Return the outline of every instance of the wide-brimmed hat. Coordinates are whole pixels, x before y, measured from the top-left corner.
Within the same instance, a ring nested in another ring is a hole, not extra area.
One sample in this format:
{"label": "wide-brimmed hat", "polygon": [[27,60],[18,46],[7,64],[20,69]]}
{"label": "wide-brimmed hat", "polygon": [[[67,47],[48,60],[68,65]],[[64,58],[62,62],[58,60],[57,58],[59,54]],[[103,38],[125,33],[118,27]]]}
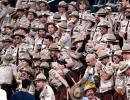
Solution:
{"label": "wide-brimmed hat", "polygon": [[70,95],[72,100],[82,100],[83,95],[83,91],[82,90],[78,85],[74,85],[74,87],[73,85],[70,91]]}
{"label": "wide-brimmed hat", "polygon": [[60,51],[59,47],[57,43],[53,43],[49,46],[49,50],[52,51]]}
{"label": "wide-brimmed hat", "polygon": [[122,51],[120,50],[116,50],[113,55],[113,56],[117,56],[122,57]]}
{"label": "wide-brimmed hat", "polygon": [[22,72],[25,72],[30,75],[33,76],[33,74],[30,68],[24,68],[19,70]]}
{"label": "wide-brimmed hat", "polygon": [[47,31],[45,25],[41,24],[38,26],[38,30],[42,30]]}
{"label": "wide-brimmed hat", "polygon": [[22,34],[21,31],[15,31],[13,35],[12,34],[11,38],[15,38],[15,36],[19,36],[23,38],[25,38],[25,35]]}
{"label": "wide-brimmed hat", "polygon": [[67,3],[65,1],[61,1],[58,3],[58,7],[67,7]]}
{"label": "wide-brimmed hat", "polygon": [[122,53],[130,53],[130,44],[127,44],[127,43],[123,45],[122,49]]}
{"label": "wide-brimmed hat", "polygon": [[71,5],[75,7],[76,8],[77,7],[77,3],[74,1],[70,1],[72,2],[68,3],[68,5]]}
{"label": "wide-brimmed hat", "polygon": [[36,11],[34,9],[30,9],[27,11],[27,15],[29,13],[33,13],[36,18],[37,16]]}
{"label": "wide-brimmed hat", "polygon": [[109,57],[108,53],[103,50],[102,50],[99,52],[98,52],[97,56],[98,54],[98,59],[101,60],[107,57]]}
{"label": "wide-brimmed hat", "polygon": [[33,63],[33,70],[35,68],[39,68],[41,63],[41,61],[35,61],[35,63]]}
{"label": "wide-brimmed hat", "polygon": [[67,23],[63,21],[58,24],[58,25],[60,29],[65,30],[67,29]]}
{"label": "wide-brimmed hat", "polygon": [[41,80],[46,81],[46,76],[42,73],[41,73],[37,75],[35,80],[33,81],[40,81]]}
{"label": "wide-brimmed hat", "polygon": [[50,68],[49,64],[47,63],[49,62],[41,62],[40,67],[40,68],[44,68],[42,69],[46,68]]}
{"label": "wide-brimmed hat", "polygon": [[50,54],[49,53],[45,53],[43,52],[42,54],[42,51],[40,55],[41,57],[41,61],[50,61],[51,59]]}
{"label": "wide-brimmed hat", "polygon": [[125,61],[123,61],[119,63],[119,68],[117,72],[117,74],[120,74],[127,70],[129,67],[128,63]]}
{"label": "wide-brimmed hat", "polygon": [[14,27],[12,24],[8,23],[3,27],[5,28],[9,28],[13,29]]}
{"label": "wide-brimmed hat", "polygon": [[2,39],[2,42],[12,42],[12,38],[10,36],[6,35],[4,35]]}
{"label": "wide-brimmed hat", "polygon": [[23,53],[19,58],[19,60],[31,60],[31,59],[28,53]]}
{"label": "wide-brimmed hat", "polygon": [[79,14],[78,11],[73,11],[70,15],[69,13],[69,17],[73,17],[72,16],[79,18]]}
{"label": "wide-brimmed hat", "polygon": [[98,25],[98,27],[103,27],[110,28],[109,23],[108,21],[102,20],[104,21],[100,21]]}
{"label": "wide-brimmed hat", "polygon": [[60,14],[56,12],[57,13],[54,13],[53,17],[53,21],[55,21],[60,22],[61,20],[61,15]]}
{"label": "wide-brimmed hat", "polygon": [[73,46],[74,45],[79,42],[83,42],[85,38],[83,37],[85,36],[80,36],[80,35],[76,38],[75,39],[73,42]]}
{"label": "wide-brimmed hat", "polygon": [[26,32],[29,31],[28,26],[27,24],[21,23],[15,26],[15,30],[22,29],[26,31]]}
{"label": "wide-brimmed hat", "polygon": [[27,9],[25,8],[21,5],[18,5],[16,9],[16,13],[18,11],[25,11]]}
{"label": "wide-brimmed hat", "polygon": [[98,15],[106,15],[106,10],[104,8],[100,8],[96,13]]}
{"label": "wide-brimmed hat", "polygon": [[6,54],[1,56],[1,60],[6,63],[12,63],[14,60],[13,55],[9,53]]}
{"label": "wide-brimmed hat", "polygon": [[105,35],[104,35],[102,39],[102,41],[109,42],[115,42],[116,40],[116,36],[113,34],[109,33]]}
{"label": "wide-brimmed hat", "polygon": [[90,21],[95,23],[96,22],[96,18],[92,15],[90,14],[88,14],[82,18],[80,18],[84,21]]}
{"label": "wide-brimmed hat", "polygon": [[35,60],[40,60],[41,58],[40,53],[33,53],[32,55],[32,59]]}

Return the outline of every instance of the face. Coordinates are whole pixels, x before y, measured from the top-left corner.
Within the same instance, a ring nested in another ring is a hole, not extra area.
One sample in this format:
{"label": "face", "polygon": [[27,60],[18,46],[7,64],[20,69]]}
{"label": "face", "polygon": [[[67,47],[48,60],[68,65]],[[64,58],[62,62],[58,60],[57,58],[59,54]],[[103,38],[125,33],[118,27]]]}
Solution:
{"label": "face", "polygon": [[68,5],[68,11],[70,11],[71,12],[76,10],[77,9],[73,6],[72,5]]}
{"label": "face", "polygon": [[48,32],[52,34],[55,32],[55,27],[52,25],[48,25]]}
{"label": "face", "polygon": [[42,23],[46,23],[47,21],[47,17],[43,16],[40,18],[39,17],[39,21]]}
{"label": "face", "polygon": [[43,30],[39,30],[39,35],[40,37],[44,37],[46,34],[47,33]]}
{"label": "face", "polygon": [[10,42],[6,41],[3,41],[2,44],[4,48],[8,48],[10,46]]}
{"label": "face", "polygon": [[126,9],[125,14],[126,18],[128,16],[130,16],[130,9]]}
{"label": "face", "polygon": [[19,36],[15,36],[14,39],[14,44],[20,44],[22,42],[22,38]]}
{"label": "face", "polygon": [[51,51],[50,53],[51,57],[56,58],[57,58],[57,51]]}
{"label": "face", "polygon": [[99,30],[100,28],[100,33],[102,34],[106,34],[108,30],[108,29],[104,27],[100,27]]}
{"label": "face", "polygon": [[83,44],[83,42],[79,42],[76,44],[76,48],[81,48]]}
{"label": "face", "polygon": [[35,29],[30,29],[29,35],[30,34],[31,36],[35,36],[37,32]]}
{"label": "face", "polygon": [[63,7],[58,7],[58,12],[60,13],[64,13],[65,12],[65,8]]}
{"label": "face", "polygon": [[126,60],[130,59],[130,53],[123,53],[123,59]]}
{"label": "face", "polygon": [[21,75],[22,80],[27,79],[29,79],[29,74],[25,73],[27,72],[22,72]]}
{"label": "face", "polygon": [[91,99],[90,100],[94,98],[95,94],[94,96],[94,91],[91,89],[87,90],[88,91],[84,94],[89,98],[87,99]]}
{"label": "face", "polygon": [[46,4],[44,3],[40,3],[39,6],[40,10],[46,11],[48,8]]}
{"label": "face", "polygon": [[109,58],[103,58],[101,61],[101,63],[105,65],[109,62]]}
{"label": "face", "polygon": [[13,30],[7,27],[5,29],[5,33],[9,34],[13,32]]}
{"label": "face", "polygon": [[29,12],[27,16],[28,20],[30,20],[30,21],[34,19],[35,18],[33,13],[31,12]]}
{"label": "face", "polygon": [[24,68],[25,67],[29,66],[28,62],[24,60],[21,60],[21,64]]}
{"label": "face", "polygon": [[130,76],[130,69],[129,69],[125,71],[124,74],[128,76]]}
{"label": "face", "polygon": [[85,10],[86,9],[86,5],[82,0],[79,5],[79,9],[81,10]]}
{"label": "face", "polygon": [[121,58],[115,55],[114,54],[113,58],[112,58],[114,63],[118,64],[121,60]]}
{"label": "face", "polygon": [[47,46],[48,47],[49,47],[51,43],[52,42],[48,40],[50,39],[44,39],[43,44]]}
{"label": "face", "polygon": [[40,80],[38,81],[36,81],[36,86],[38,90],[44,89],[43,88],[45,84],[45,82]]}
{"label": "face", "polygon": [[72,16],[69,18],[72,22],[73,20],[73,23],[77,22],[78,19],[76,17]]}

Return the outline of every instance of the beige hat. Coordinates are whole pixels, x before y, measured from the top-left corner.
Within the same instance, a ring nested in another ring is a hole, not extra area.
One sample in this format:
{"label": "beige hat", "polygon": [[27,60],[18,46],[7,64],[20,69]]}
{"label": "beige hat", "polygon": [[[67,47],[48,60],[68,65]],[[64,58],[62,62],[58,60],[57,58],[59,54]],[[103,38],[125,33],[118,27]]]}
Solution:
{"label": "beige hat", "polygon": [[7,42],[5,41],[9,42],[12,42],[12,38],[10,36],[6,35],[4,35],[2,39],[2,42]]}
{"label": "beige hat", "polygon": [[77,3],[75,1],[71,1],[68,5],[71,5],[75,7],[76,9]]}
{"label": "beige hat", "polygon": [[7,13],[12,16],[13,15],[16,13],[16,9],[13,7],[9,7]]}
{"label": "beige hat", "polygon": [[97,53],[99,60],[105,59],[103,58],[109,57],[108,52],[107,54],[104,50],[100,50],[102,51],[98,52],[98,55]]}
{"label": "beige hat", "polygon": [[130,44],[127,44],[127,43],[123,45],[122,49],[122,53],[130,53]]}
{"label": "beige hat", "polygon": [[33,66],[33,68],[39,68],[41,63],[41,61],[36,61]]}
{"label": "beige hat", "polygon": [[80,35],[76,38],[75,39],[73,42],[73,45],[77,44],[76,43],[84,41],[84,36],[80,36]]}
{"label": "beige hat", "polygon": [[117,74],[120,74],[127,70],[129,67],[127,62],[125,61],[123,61],[119,63],[119,68],[117,72]]}
{"label": "beige hat", "polygon": [[82,100],[83,95],[83,91],[81,89],[78,85],[74,85],[74,87],[73,85],[70,91],[70,95],[72,100]]}
{"label": "beige hat", "polygon": [[49,64],[47,62],[43,62],[40,64],[40,68],[49,68]]}
{"label": "beige hat", "polygon": [[13,29],[14,27],[12,24],[8,23],[3,27],[5,28],[9,28]]}
{"label": "beige hat", "polygon": [[28,53],[24,53],[18,58],[21,60],[31,60],[31,59]]}
{"label": "beige hat", "polygon": [[60,14],[56,12],[57,13],[54,13],[53,17],[53,21],[55,21],[60,22],[61,20],[61,15]]}
{"label": "beige hat", "polygon": [[106,14],[106,10],[104,8],[100,8],[96,13],[96,14],[101,15],[105,15]]}
{"label": "beige hat", "polygon": [[104,35],[105,36],[101,39],[104,40],[106,42],[115,42],[116,40],[116,38],[114,34],[108,34]]}
{"label": "beige hat", "polygon": [[25,72],[30,75],[33,76],[32,72],[30,68],[24,68],[19,71],[24,72]]}
{"label": "beige hat", "polygon": [[37,17],[36,11],[34,9],[30,9],[27,11],[27,15],[29,12],[34,14],[35,17]]}
{"label": "beige hat", "polygon": [[58,7],[67,7],[67,3],[64,1],[60,1],[58,5]]}
{"label": "beige hat", "polygon": [[51,59],[50,54],[48,53],[42,53],[40,54],[41,58],[41,61],[50,61]]}
{"label": "beige hat", "polygon": [[109,23],[108,21],[104,20],[102,21],[100,21],[98,25],[98,27],[105,27],[110,28]]}
{"label": "beige hat", "polygon": [[67,29],[67,23],[65,22],[60,22],[58,25],[60,29],[65,30]]}
{"label": "beige hat", "polygon": [[26,31],[30,30],[28,29],[28,25],[23,23],[19,23],[19,24],[15,26],[15,30],[22,29]]}
{"label": "beige hat", "polygon": [[40,81],[41,80],[46,81],[46,76],[42,73],[41,73],[37,75],[35,80],[33,81]]}
{"label": "beige hat", "polygon": [[81,19],[85,21],[87,21],[96,22],[96,18],[92,15],[91,14],[87,14],[87,16],[85,16],[82,18]]}
{"label": "beige hat", "polygon": [[13,62],[14,59],[12,54],[8,53],[6,54],[1,56],[2,61],[6,63],[10,63]]}
{"label": "beige hat", "polygon": [[38,28],[38,30],[42,30],[47,31],[44,25],[42,24],[40,24]]}
{"label": "beige hat", "polygon": [[49,48],[50,51],[60,51],[60,50],[57,43],[54,43],[50,45]]}
{"label": "beige hat", "polygon": [[18,7],[17,5],[16,12],[19,11],[25,11],[25,8],[21,5],[19,5]]}
{"label": "beige hat", "polygon": [[20,31],[15,31],[13,35],[10,37],[13,38],[16,36],[19,36],[23,38],[25,38],[25,34],[24,36]]}
{"label": "beige hat", "polygon": [[35,53],[33,54],[32,55],[32,59],[35,60],[40,60],[41,58],[40,53]]}
{"label": "beige hat", "polygon": [[111,49],[112,49],[113,52],[118,50],[122,50],[121,49],[119,45],[113,45]]}
{"label": "beige hat", "polygon": [[118,56],[122,57],[122,51],[120,50],[116,50],[113,55],[114,56]]}
{"label": "beige hat", "polygon": [[70,15],[69,13],[69,17],[73,17],[72,16],[79,18],[79,14],[78,11],[73,11]]}

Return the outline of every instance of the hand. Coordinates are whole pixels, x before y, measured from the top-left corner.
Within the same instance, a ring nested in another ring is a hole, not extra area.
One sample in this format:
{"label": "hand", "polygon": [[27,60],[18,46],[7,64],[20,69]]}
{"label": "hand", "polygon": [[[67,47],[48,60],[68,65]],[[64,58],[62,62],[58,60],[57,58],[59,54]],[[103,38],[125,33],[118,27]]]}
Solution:
{"label": "hand", "polygon": [[120,37],[124,38],[126,33],[124,32],[120,32],[119,35]]}
{"label": "hand", "polygon": [[67,87],[67,93],[70,94],[70,87]]}

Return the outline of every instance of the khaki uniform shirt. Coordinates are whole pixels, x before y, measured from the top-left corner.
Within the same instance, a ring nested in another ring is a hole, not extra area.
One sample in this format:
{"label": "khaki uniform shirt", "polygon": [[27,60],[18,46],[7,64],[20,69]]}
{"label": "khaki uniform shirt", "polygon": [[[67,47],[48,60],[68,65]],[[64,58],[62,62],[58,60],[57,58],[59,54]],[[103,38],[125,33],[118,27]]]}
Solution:
{"label": "khaki uniform shirt", "polygon": [[4,64],[4,63],[0,65],[0,84],[12,84],[13,76],[16,76],[17,74],[17,69],[15,65],[10,63],[11,64]]}
{"label": "khaki uniform shirt", "polygon": [[[108,80],[106,80],[102,77],[101,77],[99,90],[101,94],[102,93],[106,92],[112,89],[114,84],[113,76],[110,76],[112,77]],[[113,75],[114,71],[110,63],[109,62],[106,66],[102,66],[102,71],[104,71],[109,74],[112,75]]]}
{"label": "khaki uniform shirt", "polygon": [[48,85],[46,85],[43,89],[41,93],[40,94],[40,100],[55,100],[55,96],[53,91],[51,87]]}
{"label": "khaki uniform shirt", "polygon": [[14,49],[15,48],[11,45],[7,48],[3,48],[1,52],[2,55],[8,54],[12,54]]}
{"label": "khaki uniform shirt", "polygon": [[124,39],[125,44],[126,43],[130,43],[130,21],[128,20],[125,20],[121,21],[121,27],[120,32],[127,33],[127,39]]}

